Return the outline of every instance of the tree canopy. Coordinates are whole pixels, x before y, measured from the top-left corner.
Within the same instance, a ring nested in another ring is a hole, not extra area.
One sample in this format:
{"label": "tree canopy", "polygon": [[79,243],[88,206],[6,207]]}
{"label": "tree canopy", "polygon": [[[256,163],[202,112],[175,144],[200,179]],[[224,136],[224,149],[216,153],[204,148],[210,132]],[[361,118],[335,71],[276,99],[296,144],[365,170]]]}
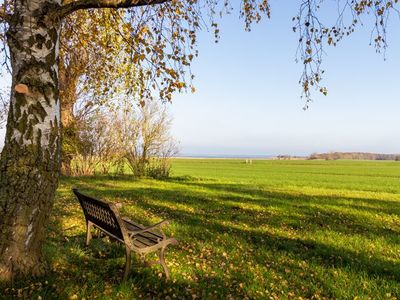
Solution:
{"label": "tree canopy", "polygon": [[[61,62],[71,63],[74,55],[78,57],[80,67],[84,66],[80,74],[85,83],[80,86],[86,90],[91,90],[91,95],[103,95],[118,91],[134,94],[139,101],[155,97],[165,101],[171,101],[173,93],[187,89],[195,91],[190,64],[198,54],[197,45],[197,33],[203,29],[212,30],[217,42],[220,34],[218,26],[219,17],[234,11],[236,4],[228,0],[152,1],[66,1],[49,17],[62,19],[61,46]],[[337,1],[337,11],[333,12],[334,18],[327,23],[321,15],[327,5],[326,1],[314,0],[300,0],[297,14],[293,16],[293,31],[299,35],[297,51],[297,59],[304,67],[299,79],[307,105],[311,99],[313,89],[327,95],[327,88],[321,83],[325,71],[323,67],[324,47],[337,45],[344,37],[348,36],[363,24],[363,15],[369,15],[373,17],[371,29],[371,42],[378,52],[385,52],[388,45],[387,36],[387,23],[391,14],[399,14],[397,7],[398,0],[371,1],[363,0]],[[261,21],[263,17],[271,17],[270,1],[262,0],[242,0],[238,6],[239,14],[243,21],[246,30],[251,30],[252,25]],[[1,31],[3,71],[9,68],[9,57],[6,45],[6,32],[15,6],[12,0],[3,0],[0,18],[3,24]],[[109,8],[102,11],[96,8]]]}

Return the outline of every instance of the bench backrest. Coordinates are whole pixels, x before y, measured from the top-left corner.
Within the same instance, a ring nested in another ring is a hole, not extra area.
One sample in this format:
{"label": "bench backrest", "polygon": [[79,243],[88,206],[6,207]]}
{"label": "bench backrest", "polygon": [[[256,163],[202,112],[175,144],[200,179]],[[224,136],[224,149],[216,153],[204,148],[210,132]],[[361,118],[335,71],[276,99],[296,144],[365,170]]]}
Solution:
{"label": "bench backrest", "polygon": [[118,211],[114,206],[115,205],[81,194],[77,189],[73,189],[73,192],[77,197],[83,210],[86,220],[91,222],[107,232],[122,242],[125,242],[124,236],[125,228],[121,228],[124,226],[119,216]]}

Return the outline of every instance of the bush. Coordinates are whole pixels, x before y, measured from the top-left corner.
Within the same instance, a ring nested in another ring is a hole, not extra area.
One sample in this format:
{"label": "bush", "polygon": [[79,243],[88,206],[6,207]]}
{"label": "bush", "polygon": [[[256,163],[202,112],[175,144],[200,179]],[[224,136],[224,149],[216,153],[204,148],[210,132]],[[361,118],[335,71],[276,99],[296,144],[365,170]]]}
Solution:
{"label": "bush", "polygon": [[177,148],[174,140],[170,133],[171,123],[171,119],[165,107],[154,101],[149,101],[144,106],[132,111],[127,110],[121,119],[121,135],[122,147],[124,152],[124,156],[131,170],[135,177],[147,176],[154,178],[167,178],[170,173],[170,165],[169,158],[174,156],[177,152]]}
{"label": "bush", "polygon": [[156,179],[165,179],[169,177],[170,176],[171,166],[170,160],[166,158],[152,158],[148,163],[146,169],[146,175],[149,177]]}
{"label": "bush", "polygon": [[96,170],[96,168],[99,163],[99,161],[98,157],[90,155],[85,155],[77,154],[72,160],[70,166],[70,175],[75,176],[87,176],[94,175]]}

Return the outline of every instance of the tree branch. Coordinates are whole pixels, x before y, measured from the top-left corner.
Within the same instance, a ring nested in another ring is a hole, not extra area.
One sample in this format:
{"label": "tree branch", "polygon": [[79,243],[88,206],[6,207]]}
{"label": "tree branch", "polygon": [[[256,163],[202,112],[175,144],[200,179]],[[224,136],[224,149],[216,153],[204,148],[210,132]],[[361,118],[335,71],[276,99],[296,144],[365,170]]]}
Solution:
{"label": "tree branch", "polygon": [[55,16],[60,19],[61,19],[74,12],[78,10],[94,8],[126,8],[143,6],[150,5],[165,3],[171,0],[77,0],[79,1],[74,1],[62,6],[55,12]]}

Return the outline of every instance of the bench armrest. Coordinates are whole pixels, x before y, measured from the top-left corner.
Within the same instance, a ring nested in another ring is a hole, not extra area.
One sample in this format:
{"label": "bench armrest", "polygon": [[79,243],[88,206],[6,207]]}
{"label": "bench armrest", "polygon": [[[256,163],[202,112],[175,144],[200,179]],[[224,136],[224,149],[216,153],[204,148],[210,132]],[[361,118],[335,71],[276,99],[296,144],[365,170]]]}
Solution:
{"label": "bench armrest", "polygon": [[142,230],[129,231],[129,234],[130,238],[131,238],[138,234],[150,231],[154,229],[158,229],[161,233],[164,240],[166,239],[166,236],[162,229],[162,227],[168,225],[170,221],[168,220],[164,220],[160,222],[146,228],[140,229]]}

